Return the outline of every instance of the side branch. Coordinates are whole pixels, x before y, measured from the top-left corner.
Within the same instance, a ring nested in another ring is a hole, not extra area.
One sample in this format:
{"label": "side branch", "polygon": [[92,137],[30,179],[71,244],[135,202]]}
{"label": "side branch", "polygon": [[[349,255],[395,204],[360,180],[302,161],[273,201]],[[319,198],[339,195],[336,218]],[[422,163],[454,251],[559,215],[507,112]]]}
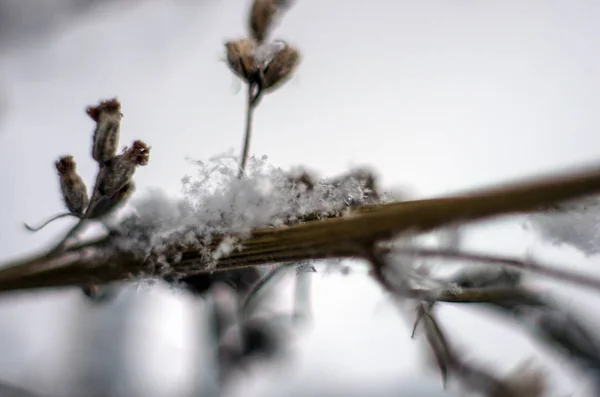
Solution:
{"label": "side branch", "polygon": [[[348,215],[331,219],[310,221],[285,227],[260,229],[253,232],[249,238],[243,241],[243,248],[219,259],[216,264],[214,258],[206,258],[198,248],[179,248],[182,244],[175,240],[168,251],[177,253],[179,258],[170,262],[168,272],[173,273],[189,274],[290,261],[296,261],[334,257],[360,257],[365,244],[388,239],[402,233],[424,232],[454,223],[478,220],[494,216],[532,211],[557,202],[574,199],[600,192],[600,166],[588,170],[485,189],[470,193],[448,197],[386,204],[366,205],[352,209]],[[78,285],[99,284],[139,277],[160,277],[165,275],[149,263],[148,256],[131,249],[126,251],[118,248],[121,237],[110,237],[92,244],[88,243],[62,253],[40,255],[4,265],[0,270],[0,291]],[[207,248],[211,252],[217,248],[223,236],[212,236],[212,243]],[[128,246],[135,246],[135,241],[128,241]],[[203,241],[203,236],[198,236],[198,241]]]}

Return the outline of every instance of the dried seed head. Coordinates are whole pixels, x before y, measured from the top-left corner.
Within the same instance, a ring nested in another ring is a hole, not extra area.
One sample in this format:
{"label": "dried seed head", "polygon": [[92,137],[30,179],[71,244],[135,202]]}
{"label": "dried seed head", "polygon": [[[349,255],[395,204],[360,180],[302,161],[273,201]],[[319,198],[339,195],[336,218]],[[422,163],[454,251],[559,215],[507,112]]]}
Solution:
{"label": "dried seed head", "polygon": [[291,6],[291,0],[254,0],[250,13],[249,27],[252,37],[259,43],[264,42],[275,22],[276,14],[280,13]]}
{"label": "dried seed head", "polygon": [[119,190],[129,182],[134,174],[137,166],[144,166],[148,164],[150,148],[143,142],[138,140],[133,143],[131,148],[125,148],[122,153],[106,163],[101,169],[98,178],[98,192],[104,196],[111,196]]}
{"label": "dried seed head", "polygon": [[121,112],[121,105],[119,101],[115,98],[112,99],[100,101],[99,105],[95,106],[89,106],[86,108],[86,112],[96,123],[105,114],[118,114],[122,116]]}
{"label": "dried seed head", "polygon": [[104,196],[96,194],[90,205],[90,209],[87,215],[88,218],[93,219],[97,219],[108,215],[124,204],[135,191],[135,186],[133,181],[129,181],[115,193],[110,196]]}
{"label": "dried seed head", "polygon": [[276,1],[272,0],[254,0],[251,10],[249,25],[252,36],[260,43],[264,41],[267,35],[275,14],[277,11]]}
{"label": "dried seed head", "polygon": [[121,105],[117,99],[115,98],[105,101],[101,101],[99,105],[95,106],[90,106],[86,108],[86,113],[96,122],[96,126],[93,137],[92,157],[101,164],[115,157],[117,150],[120,128],[120,123],[122,116],[121,110]]}
{"label": "dried seed head", "polygon": [[228,65],[234,74],[248,83],[254,82],[258,77],[260,69],[255,60],[254,54],[256,47],[256,43],[250,39],[238,39],[240,40],[226,42],[225,45],[227,60]]}
{"label": "dried seed head", "polygon": [[76,164],[73,158],[73,156],[68,155],[66,156],[62,156],[55,164],[57,170],[60,176],[74,172],[75,172],[76,168]]}
{"label": "dried seed head", "polygon": [[264,68],[264,73],[262,87],[264,91],[274,90],[289,79],[300,61],[300,55],[298,51],[292,47],[286,44],[281,50],[277,52],[270,63]]}
{"label": "dried seed head", "polygon": [[150,146],[149,148],[143,141],[137,140],[133,142],[133,143],[131,148],[125,148],[124,153],[132,163],[141,166],[146,166],[149,161]]}
{"label": "dried seed head", "polygon": [[72,156],[62,156],[55,164],[59,177],[61,190],[67,209],[74,215],[81,217],[87,206],[89,201],[86,186],[82,179],[76,172],[76,164]]}

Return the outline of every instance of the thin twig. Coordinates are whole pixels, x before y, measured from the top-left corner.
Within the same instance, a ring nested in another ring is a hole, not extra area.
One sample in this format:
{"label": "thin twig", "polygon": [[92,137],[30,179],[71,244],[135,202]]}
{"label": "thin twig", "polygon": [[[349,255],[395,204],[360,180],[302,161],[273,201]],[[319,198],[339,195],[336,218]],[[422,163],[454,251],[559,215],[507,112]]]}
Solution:
{"label": "thin twig", "polygon": [[258,294],[262,291],[264,287],[279,276],[286,270],[289,268],[285,265],[281,265],[272,269],[256,283],[252,287],[243,299],[240,304],[240,314],[246,317],[250,315],[254,310],[255,305],[250,305],[258,298]]}
{"label": "thin twig", "polygon": [[[510,396],[510,389],[505,383],[478,365],[466,364],[451,346],[442,329],[427,304],[433,300],[443,300],[447,297],[451,298],[461,294],[460,290],[456,293],[450,290],[432,294],[428,291],[411,289],[408,285],[408,280],[404,280],[403,285],[399,288],[387,279],[384,270],[389,269],[389,263],[373,245],[367,245],[363,254],[371,263],[376,278],[383,288],[392,294],[396,299],[409,298],[419,298],[423,300],[419,304],[419,316],[423,318],[424,326],[427,340],[434,354],[436,362],[441,374],[444,388],[446,387],[447,377],[451,374],[458,378],[464,385],[472,390],[480,392],[490,396]],[[425,298],[429,293],[429,299]],[[514,293],[515,289],[509,292]]]}
{"label": "thin twig", "polygon": [[600,279],[586,275],[574,273],[556,268],[536,263],[532,261],[526,261],[511,257],[463,252],[452,250],[432,248],[410,247],[409,248],[403,247],[396,248],[390,247],[385,247],[381,250],[386,253],[391,253],[401,255],[406,255],[464,261],[483,263],[494,263],[522,270],[529,271],[553,278],[591,288],[600,291]]}
{"label": "thin twig", "polygon": [[24,223],[25,228],[29,231],[35,232],[40,230],[44,228],[46,226],[54,221],[65,217],[69,217],[72,216],[76,217],[78,216],[70,212],[66,212],[66,213],[59,214],[52,217],[48,219],[39,225],[37,226],[32,226],[26,223]]}

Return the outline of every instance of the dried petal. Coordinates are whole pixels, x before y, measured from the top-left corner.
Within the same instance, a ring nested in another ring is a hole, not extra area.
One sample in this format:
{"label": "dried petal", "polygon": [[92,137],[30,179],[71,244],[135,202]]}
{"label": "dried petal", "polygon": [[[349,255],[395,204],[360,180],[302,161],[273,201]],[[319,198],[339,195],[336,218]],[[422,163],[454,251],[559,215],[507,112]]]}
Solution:
{"label": "dried petal", "polygon": [[239,40],[226,42],[225,45],[228,65],[234,74],[248,83],[251,83],[258,80],[260,69],[255,59],[254,55],[256,47],[256,43],[249,39],[241,39]]}
{"label": "dried petal", "polygon": [[55,164],[57,170],[59,174],[60,185],[62,194],[67,208],[71,214],[81,217],[87,206],[89,201],[86,186],[82,179],[76,172],[76,164],[72,156],[62,156]]}
{"label": "dried petal", "polygon": [[259,43],[264,42],[270,31],[270,29],[274,24],[274,20],[277,14],[290,7],[292,1],[286,0],[254,0],[250,13],[249,27],[252,37]]}
{"label": "dried petal", "polygon": [[101,101],[99,105],[95,106],[90,106],[86,108],[86,113],[96,122],[96,126],[93,137],[92,157],[101,164],[115,157],[117,150],[122,114],[120,110],[121,106],[118,99],[114,98],[106,101]]}
{"label": "dried petal", "polygon": [[262,85],[262,90],[267,91],[275,89],[289,79],[298,64],[300,60],[299,52],[292,47],[286,44],[284,48],[278,52],[264,70],[264,73]]}
{"label": "dried petal", "polygon": [[131,179],[135,172],[136,166],[143,166],[148,165],[150,148],[143,142],[138,140],[133,143],[132,148],[125,148],[122,154],[118,155],[106,163],[101,169],[98,178],[98,191],[100,195],[107,196],[111,196],[127,184]]}

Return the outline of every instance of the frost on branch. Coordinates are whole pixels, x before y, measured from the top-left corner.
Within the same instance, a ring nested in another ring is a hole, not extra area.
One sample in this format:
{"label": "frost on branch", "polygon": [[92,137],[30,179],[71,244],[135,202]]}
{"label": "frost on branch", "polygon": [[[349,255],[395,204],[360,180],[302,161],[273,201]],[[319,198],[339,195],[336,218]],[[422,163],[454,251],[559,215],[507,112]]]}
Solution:
{"label": "frost on branch", "polygon": [[[246,178],[237,179],[238,166],[236,157],[228,155],[206,161],[192,161],[198,168],[197,177],[185,176],[182,180],[183,198],[173,199],[156,190],[132,203],[135,213],[124,219],[118,227],[120,233],[142,243],[157,256],[168,257],[173,247],[195,247],[209,260],[214,260],[242,246],[244,237],[248,236],[253,229],[271,227],[339,214],[350,206],[382,201],[376,190],[374,177],[368,170],[360,169],[333,179],[318,179],[304,171],[288,172],[268,164],[266,157],[251,159]],[[205,248],[215,235],[229,237],[216,252],[208,252]]]}
{"label": "frost on branch", "polygon": [[600,197],[596,196],[592,196],[584,199],[547,209],[543,212],[534,214],[529,217],[529,222],[537,233],[544,239],[553,244],[567,244],[575,247],[587,255],[592,255],[600,253]]}

